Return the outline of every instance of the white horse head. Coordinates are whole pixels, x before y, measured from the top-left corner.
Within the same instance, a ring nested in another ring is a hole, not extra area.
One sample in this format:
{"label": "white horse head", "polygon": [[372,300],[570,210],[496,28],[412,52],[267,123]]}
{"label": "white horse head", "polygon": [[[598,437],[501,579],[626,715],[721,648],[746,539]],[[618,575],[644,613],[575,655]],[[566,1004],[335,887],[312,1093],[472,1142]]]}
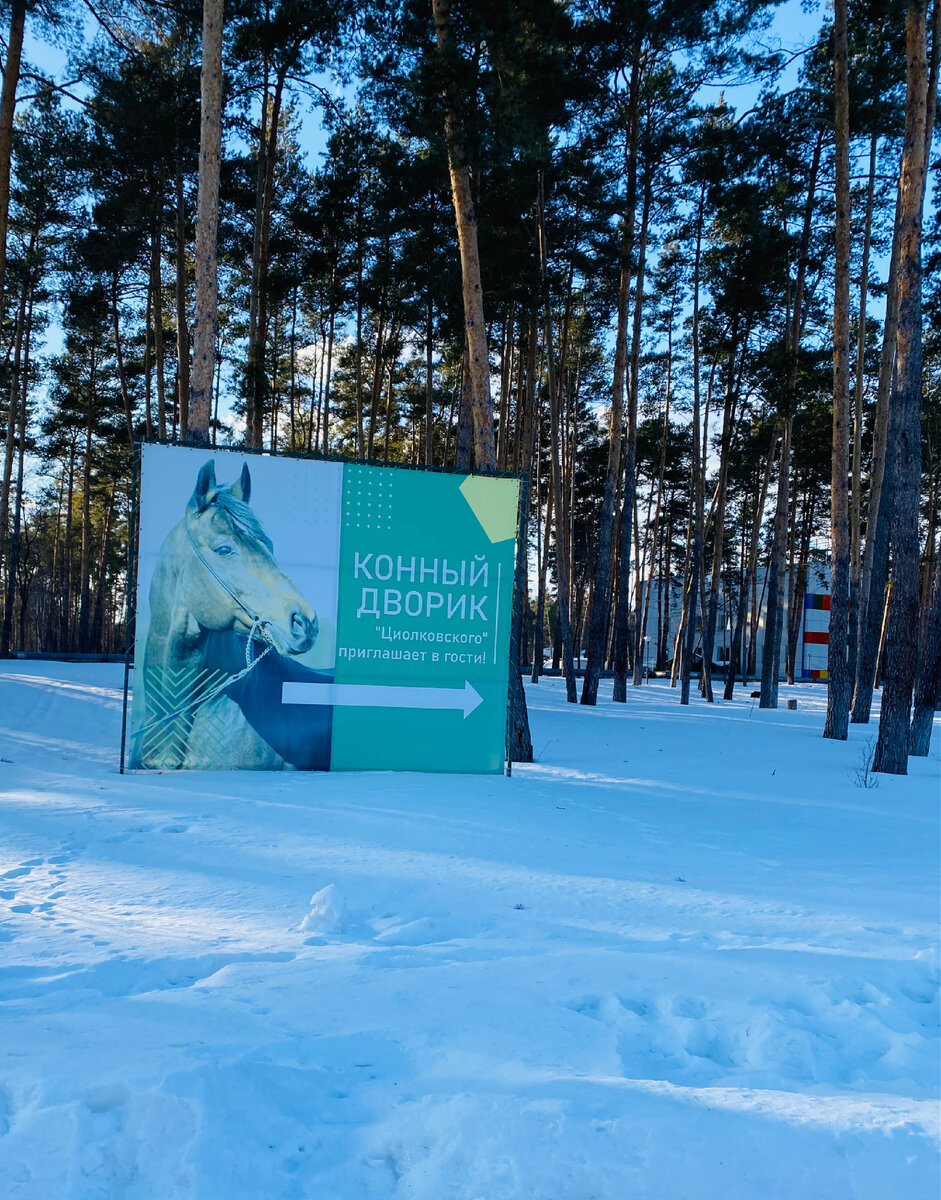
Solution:
{"label": "white horse head", "polygon": [[317,615],[275,560],[271,543],[250,506],[251,480],[248,465],[243,465],[239,481],[227,486],[217,485],[212,459],[201,468],[182,523],[185,537],[174,539],[177,571],[174,604],[183,607],[201,630],[233,630],[247,634],[256,629],[283,654],[298,655],[310,650],[318,633]]}

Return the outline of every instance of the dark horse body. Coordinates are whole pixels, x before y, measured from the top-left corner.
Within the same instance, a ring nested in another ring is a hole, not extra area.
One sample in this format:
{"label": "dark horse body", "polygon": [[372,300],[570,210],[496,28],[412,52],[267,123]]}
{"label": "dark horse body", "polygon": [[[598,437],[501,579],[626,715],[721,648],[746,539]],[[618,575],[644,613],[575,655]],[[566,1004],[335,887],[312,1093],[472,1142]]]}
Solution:
{"label": "dark horse body", "polygon": [[144,717],[135,731],[130,766],[155,769],[205,768],[227,769],[328,769],[332,709],[281,704],[281,684],[286,680],[329,681],[330,676],[310,670],[293,659],[313,646],[319,628],[315,613],[274,559],[272,545],[249,506],[251,479],[246,465],[237,483],[221,488],[216,482],[213,461],[204,464],[183,517],[164,541],[150,587],[150,620],[143,665]]}

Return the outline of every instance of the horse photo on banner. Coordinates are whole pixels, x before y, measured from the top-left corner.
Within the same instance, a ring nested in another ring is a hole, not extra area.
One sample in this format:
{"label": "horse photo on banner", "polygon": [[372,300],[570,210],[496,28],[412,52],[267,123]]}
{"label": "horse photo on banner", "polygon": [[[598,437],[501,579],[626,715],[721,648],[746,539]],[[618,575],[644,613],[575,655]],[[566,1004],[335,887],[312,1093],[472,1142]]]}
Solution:
{"label": "horse photo on banner", "polygon": [[130,769],[329,769],[332,710],[328,705],[301,710],[280,704],[284,680],[331,683],[335,660],[342,465],[236,454],[147,444],[142,447],[137,619],[133,717]]}
{"label": "horse photo on banner", "polygon": [[504,766],[512,602],[520,480],[150,444],[141,452],[135,656],[131,732],[127,765],[131,770],[228,769],[386,769],[500,772]]}

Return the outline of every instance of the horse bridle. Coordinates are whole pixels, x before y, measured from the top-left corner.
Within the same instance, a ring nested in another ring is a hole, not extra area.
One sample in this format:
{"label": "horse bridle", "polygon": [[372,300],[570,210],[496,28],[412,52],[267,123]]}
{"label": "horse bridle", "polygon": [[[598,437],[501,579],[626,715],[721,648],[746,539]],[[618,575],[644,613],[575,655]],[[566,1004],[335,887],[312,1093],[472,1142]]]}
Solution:
{"label": "horse bridle", "polygon": [[[198,547],[191,531],[188,512],[184,517],[184,525],[188,539],[196,556],[219,586],[243,609],[252,620],[253,630],[255,626],[263,630],[264,626],[270,623],[267,619],[263,618],[247,605],[217,573]],[[262,632],[264,639],[269,640],[266,634]]]}
{"label": "horse bridle", "polygon": [[[197,546],[190,527],[188,512],[184,517],[184,525],[188,539],[196,556],[219,586],[241,607],[253,621],[246,643],[245,668],[227,678],[194,703],[189,703],[135,731],[135,736],[139,737],[156,727],[216,698],[234,684],[247,676],[274,647],[265,627],[271,622],[257,613],[238,596],[216,572]],[[252,648],[257,633],[268,644],[257,658],[252,659]]]}

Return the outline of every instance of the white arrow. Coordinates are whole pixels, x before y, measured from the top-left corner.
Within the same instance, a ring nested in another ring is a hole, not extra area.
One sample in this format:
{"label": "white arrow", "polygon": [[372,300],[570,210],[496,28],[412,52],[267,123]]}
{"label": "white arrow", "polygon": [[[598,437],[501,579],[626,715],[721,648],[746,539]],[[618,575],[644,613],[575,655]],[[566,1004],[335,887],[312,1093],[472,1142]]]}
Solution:
{"label": "white arrow", "polygon": [[325,705],[365,707],[440,709],[463,710],[464,719],[482,703],[484,698],[466,680],[463,688],[414,687],[364,684],[324,684],[297,682],[285,682],[282,686],[282,702],[286,704]]}

